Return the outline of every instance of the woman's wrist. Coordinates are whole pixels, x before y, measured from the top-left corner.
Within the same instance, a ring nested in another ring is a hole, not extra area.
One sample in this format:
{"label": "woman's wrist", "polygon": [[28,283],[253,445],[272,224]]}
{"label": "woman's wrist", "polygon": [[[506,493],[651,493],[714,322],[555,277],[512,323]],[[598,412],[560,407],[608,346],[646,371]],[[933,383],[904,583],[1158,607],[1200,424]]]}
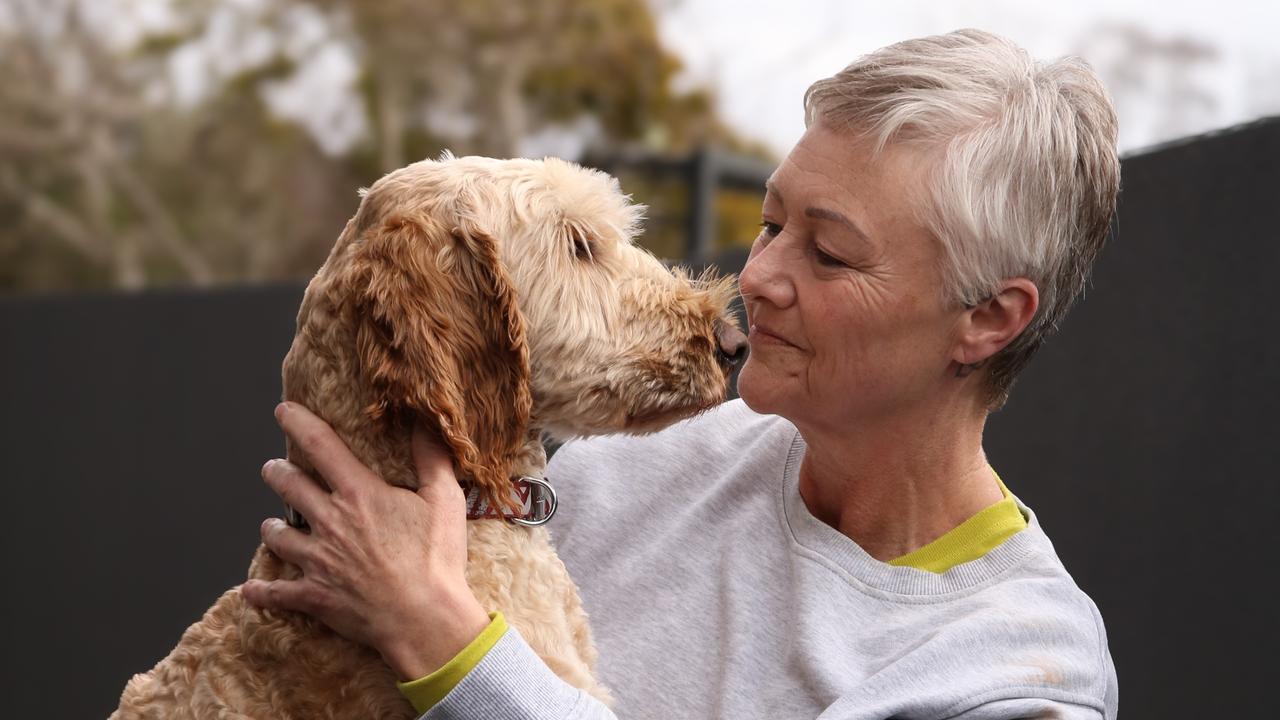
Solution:
{"label": "woman's wrist", "polygon": [[401,681],[410,681],[427,676],[443,666],[469,645],[491,622],[490,616],[469,590],[452,599],[433,604],[428,613],[419,614],[420,621],[392,632],[377,648],[385,661]]}

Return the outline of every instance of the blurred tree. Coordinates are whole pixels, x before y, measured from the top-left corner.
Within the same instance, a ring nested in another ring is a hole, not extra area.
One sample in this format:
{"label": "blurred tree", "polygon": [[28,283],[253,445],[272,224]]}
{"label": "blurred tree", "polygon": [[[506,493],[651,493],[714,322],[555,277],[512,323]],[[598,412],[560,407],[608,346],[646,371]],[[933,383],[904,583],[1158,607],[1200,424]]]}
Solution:
{"label": "blurred tree", "polygon": [[[129,157],[146,114],[139,85],[87,28],[74,3],[63,0],[14,0],[9,8],[11,27],[0,45],[0,69],[7,81],[0,85],[0,193],[6,217],[18,217],[17,226],[8,227],[1,249],[35,263],[42,279],[57,273],[55,265],[69,261],[71,274],[82,282],[132,288],[146,283],[146,252],[153,248],[197,284],[212,280],[210,264],[196,252],[153,186]],[[23,246],[22,235],[61,242],[44,263],[37,248]],[[5,263],[5,283],[21,284],[11,264]]]}
{"label": "blurred tree", "polygon": [[334,188],[323,182],[342,173],[298,128],[272,120],[253,87],[278,67],[268,66],[229,80],[193,111],[153,99],[155,84],[166,68],[152,45],[122,51],[103,42],[103,33],[90,30],[85,4],[72,0],[8,0],[10,23],[0,47],[0,68],[8,79],[0,89],[0,207],[8,219],[0,236],[0,286],[15,288],[132,287],[179,281],[197,285],[277,276],[301,269],[293,258],[306,258],[304,266],[313,269],[324,253],[303,251],[342,223],[347,211],[334,212]]}
{"label": "blurred tree", "polygon": [[[0,0],[0,198],[0,288],[138,287],[177,282],[201,284],[304,276],[320,263],[357,201],[354,190],[382,173],[449,148],[459,154],[510,156],[539,149],[532,139],[557,129],[584,145],[639,144],[654,152],[682,153],[703,142],[751,148],[716,120],[709,92],[675,90],[679,61],[663,48],[645,0],[540,0],[536,2],[419,0],[171,0],[161,3],[165,22],[140,22],[142,0]],[[338,73],[345,61],[354,68],[348,82]]]}
{"label": "blurred tree", "polygon": [[1221,109],[1221,88],[1214,74],[1222,58],[1221,51],[1208,42],[1188,35],[1158,36],[1145,27],[1131,23],[1103,22],[1089,29],[1077,41],[1077,52],[1091,61],[1111,93],[1120,119],[1120,147],[1136,148],[1205,131],[1223,123],[1215,117]]}

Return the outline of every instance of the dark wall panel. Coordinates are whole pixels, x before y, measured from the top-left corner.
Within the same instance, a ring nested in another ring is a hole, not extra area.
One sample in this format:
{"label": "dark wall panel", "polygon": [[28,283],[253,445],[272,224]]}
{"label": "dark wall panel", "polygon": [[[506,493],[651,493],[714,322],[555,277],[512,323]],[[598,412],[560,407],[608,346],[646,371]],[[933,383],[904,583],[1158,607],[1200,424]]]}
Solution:
{"label": "dark wall panel", "polygon": [[154,666],[225,589],[242,581],[257,540],[257,523],[280,508],[259,477],[261,463],[282,453],[283,440],[271,413],[280,395],[280,364],[292,338],[300,286],[244,290],[8,299],[0,301],[0,474],[5,492],[3,538],[6,592],[0,593],[0,613],[5,619],[6,717],[106,718],[129,676]]}
{"label": "dark wall panel", "polygon": [[1124,718],[1266,717],[1274,713],[1263,689],[1276,663],[1269,656],[1280,635],[1274,613],[1277,484],[1280,479],[1280,325],[1275,318],[1280,302],[1280,122],[1271,121],[1128,158],[1124,164],[1118,231],[1097,265],[1092,289],[1026,372],[1007,407],[990,421],[986,444],[990,458],[1013,490],[1035,508],[1076,580],[1097,601],[1106,622],[1120,682]]}

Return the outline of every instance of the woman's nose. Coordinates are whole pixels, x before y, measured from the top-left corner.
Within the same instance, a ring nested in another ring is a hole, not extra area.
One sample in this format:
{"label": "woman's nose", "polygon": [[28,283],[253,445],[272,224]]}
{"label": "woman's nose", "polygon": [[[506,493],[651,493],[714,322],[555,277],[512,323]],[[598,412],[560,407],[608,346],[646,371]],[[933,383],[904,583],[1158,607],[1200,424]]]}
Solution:
{"label": "woman's nose", "polygon": [[795,289],[787,267],[782,261],[788,253],[781,235],[772,240],[768,245],[763,245],[758,239],[739,277],[739,287],[741,295],[746,299],[764,300],[778,307],[787,307],[794,301]]}

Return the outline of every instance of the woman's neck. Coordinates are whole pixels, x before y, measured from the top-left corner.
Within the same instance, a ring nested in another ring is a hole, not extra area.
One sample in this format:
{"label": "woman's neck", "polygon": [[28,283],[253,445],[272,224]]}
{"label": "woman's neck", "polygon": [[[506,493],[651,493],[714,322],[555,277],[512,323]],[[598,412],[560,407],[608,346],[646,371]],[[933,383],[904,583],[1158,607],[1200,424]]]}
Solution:
{"label": "woman's neck", "polygon": [[854,540],[876,560],[888,561],[922,547],[1004,497],[981,449],[983,417],[946,417],[944,413],[931,413],[924,421],[907,418],[849,425],[839,433],[797,423],[808,447],[800,468],[800,492],[807,508],[815,517]]}

